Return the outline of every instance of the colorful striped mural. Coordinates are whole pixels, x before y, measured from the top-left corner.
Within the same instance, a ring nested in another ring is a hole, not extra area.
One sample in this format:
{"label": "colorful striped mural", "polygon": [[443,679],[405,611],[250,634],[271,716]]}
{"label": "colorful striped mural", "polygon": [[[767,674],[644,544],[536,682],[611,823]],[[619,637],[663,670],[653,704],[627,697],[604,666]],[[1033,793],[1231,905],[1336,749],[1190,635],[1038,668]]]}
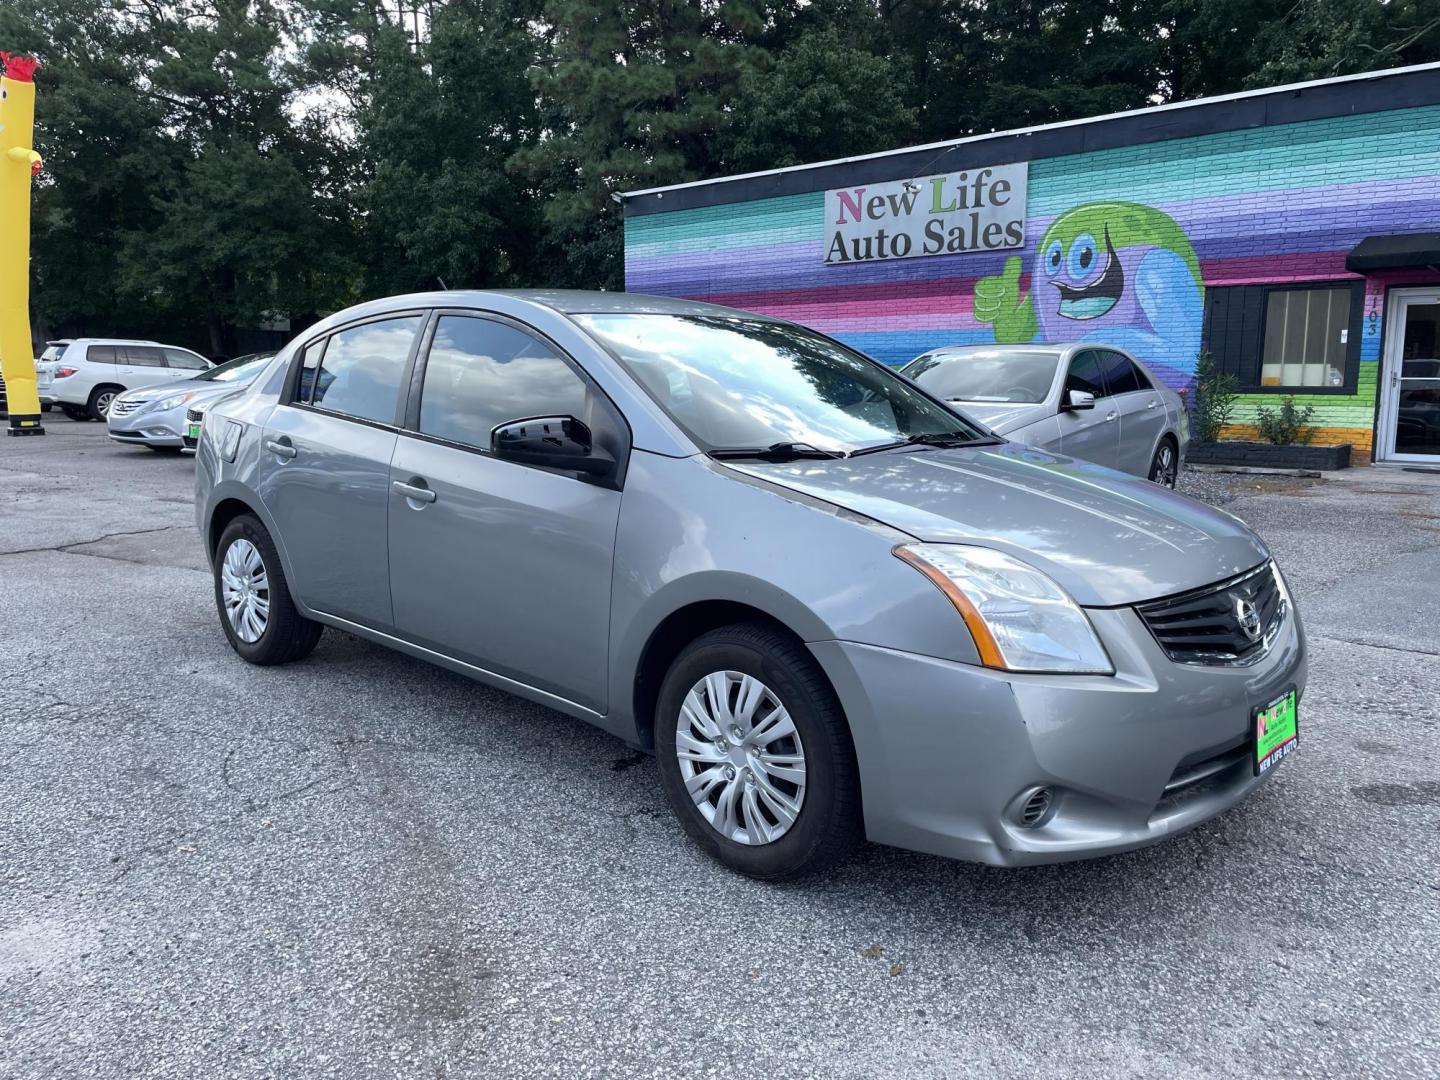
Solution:
{"label": "colorful striped mural", "polygon": [[[1072,325],[1039,309],[1032,320],[1002,318],[1024,300],[1057,237],[1062,250],[1081,229],[1092,232],[1129,215],[1110,237],[1133,267],[1148,258],[1162,294],[1131,298],[1104,317],[1113,344],[1130,347],[1176,388],[1187,385],[1201,344],[1202,288],[1247,284],[1362,280],[1345,269],[1346,254],[1366,236],[1440,230],[1440,105],[1211,134],[1030,162],[1025,249],[1019,252],[959,254],[842,265],[823,265],[825,193],[819,192],[627,217],[625,256],[627,290],[700,299],[789,318],[826,332],[888,363],[901,364],[934,347],[1008,340],[1074,340]],[[1371,449],[1386,286],[1399,281],[1393,274],[1367,278],[1359,384],[1351,394],[1297,392],[1297,400],[1315,405],[1316,442],[1351,442],[1362,456]],[[1244,435],[1258,405],[1275,403],[1274,395],[1254,394],[1241,399],[1235,435]],[[1433,270],[1406,274],[1405,284],[1437,280]],[[1196,265],[1200,281],[1186,285]]]}

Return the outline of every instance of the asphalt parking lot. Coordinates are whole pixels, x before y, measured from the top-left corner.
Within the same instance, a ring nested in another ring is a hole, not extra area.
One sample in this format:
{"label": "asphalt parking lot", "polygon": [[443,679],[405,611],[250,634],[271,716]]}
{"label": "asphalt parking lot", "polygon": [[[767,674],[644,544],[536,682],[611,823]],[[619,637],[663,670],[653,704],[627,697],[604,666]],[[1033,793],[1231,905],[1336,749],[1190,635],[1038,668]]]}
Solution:
{"label": "asphalt parking lot", "polygon": [[1324,482],[1204,476],[1192,482],[1260,530],[1287,571],[1311,635],[1311,683],[1301,709],[1302,747],[1246,805],[1160,847],[1106,860],[1018,871],[975,867],[873,846],[825,879],[775,888],[735,876],[701,858],[669,817],[652,762],[583,724],[331,630],[309,660],[284,669],[253,669],[233,656],[218,625],[191,511],[193,460],[109,443],[102,427],[48,415],[45,439],[0,439],[0,1075],[8,1077],[802,1077],[1419,1077],[1440,1073],[1440,474],[1368,469]]}

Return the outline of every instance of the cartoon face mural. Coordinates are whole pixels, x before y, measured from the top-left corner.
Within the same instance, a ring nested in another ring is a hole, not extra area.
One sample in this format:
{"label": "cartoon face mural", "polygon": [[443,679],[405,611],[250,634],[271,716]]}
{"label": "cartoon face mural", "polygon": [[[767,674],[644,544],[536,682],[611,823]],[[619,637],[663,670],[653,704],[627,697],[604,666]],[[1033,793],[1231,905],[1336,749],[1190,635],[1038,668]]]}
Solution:
{"label": "cartoon face mural", "polygon": [[974,304],[977,321],[992,323],[998,343],[1082,341],[1114,345],[1134,353],[1173,388],[1189,386],[1200,347],[1203,318],[1203,282],[1197,257],[1184,232],[1168,214],[1137,203],[1099,202],[1079,206],[1057,217],[1041,239],[1032,268],[1030,295],[1020,298],[1021,260],[1012,256],[1002,274],[976,283]]}

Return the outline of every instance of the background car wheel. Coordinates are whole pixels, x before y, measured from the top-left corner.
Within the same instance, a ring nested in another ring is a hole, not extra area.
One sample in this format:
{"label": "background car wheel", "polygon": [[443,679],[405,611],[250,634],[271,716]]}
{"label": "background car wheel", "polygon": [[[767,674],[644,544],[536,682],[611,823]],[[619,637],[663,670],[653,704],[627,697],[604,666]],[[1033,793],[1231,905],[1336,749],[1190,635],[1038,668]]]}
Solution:
{"label": "background car wheel", "polygon": [[116,396],[122,392],[122,388],[114,386],[98,386],[91,392],[87,408],[88,414],[92,419],[100,421],[105,419],[111,404]]}
{"label": "background car wheel", "polygon": [[86,407],[67,404],[61,404],[61,410],[68,418],[74,421],[83,421],[89,419],[88,411]]}
{"label": "background car wheel", "polygon": [[223,532],[213,558],[216,602],[223,628],[233,648],[244,660],[257,665],[275,665],[299,660],[314,650],[324,626],[302,616],[292,601],[274,543],[259,519],[246,513],[232,520]]}
{"label": "background car wheel", "polygon": [[708,632],[687,646],[676,659],[661,686],[655,720],[656,755],[667,799],[690,837],[716,859],[739,872],[765,880],[780,880],[818,871],[848,855],[862,837],[859,779],[850,733],[840,705],[820,668],[797,641],[764,624],[745,622]]}
{"label": "background car wheel", "polygon": [[47,413],[51,411],[52,407],[52,403],[42,403],[39,410],[43,413]]}
{"label": "background car wheel", "polygon": [[1174,444],[1167,437],[1158,446],[1153,457],[1148,477],[1151,481],[1171,489],[1175,489],[1178,477],[1179,461],[1178,452]]}

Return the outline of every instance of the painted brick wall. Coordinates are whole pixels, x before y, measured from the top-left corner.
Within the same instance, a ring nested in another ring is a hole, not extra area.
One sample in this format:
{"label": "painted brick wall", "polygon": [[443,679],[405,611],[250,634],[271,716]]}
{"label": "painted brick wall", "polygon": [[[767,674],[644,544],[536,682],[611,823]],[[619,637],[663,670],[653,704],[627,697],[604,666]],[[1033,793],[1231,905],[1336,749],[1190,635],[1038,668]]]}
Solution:
{"label": "painted brick wall", "polygon": [[[1357,280],[1344,269],[1345,254],[1366,235],[1440,230],[1440,108],[1435,106],[1210,135],[1031,162],[1026,236],[1014,300],[1022,301],[1039,273],[1041,238],[1069,213],[1099,203],[1141,204],[1137,212],[1165,215],[1181,228],[1199,265],[1201,282],[1182,272],[1156,278],[1160,293],[1135,309],[1134,326],[1087,335],[1097,340],[1112,332],[1177,388],[1188,384],[1201,343],[1201,289],[1240,284]],[[795,319],[896,365],[941,345],[987,343],[997,339],[997,327],[976,316],[973,301],[977,280],[1002,276],[1015,253],[976,253],[835,266],[824,266],[823,192],[628,218],[626,225],[626,278],[628,290],[701,299]],[[1385,287],[1401,280],[1390,274],[1367,280],[1357,393],[1300,398],[1314,405],[1319,443],[1352,442],[1363,456],[1371,449]],[[1279,402],[1270,395],[1252,395],[1239,403],[1236,435],[1254,423],[1256,405]],[[1041,322],[1035,338],[1055,341],[1068,327],[1054,319]],[[1143,238],[1136,243],[1137,258],[1148,253]]]}

